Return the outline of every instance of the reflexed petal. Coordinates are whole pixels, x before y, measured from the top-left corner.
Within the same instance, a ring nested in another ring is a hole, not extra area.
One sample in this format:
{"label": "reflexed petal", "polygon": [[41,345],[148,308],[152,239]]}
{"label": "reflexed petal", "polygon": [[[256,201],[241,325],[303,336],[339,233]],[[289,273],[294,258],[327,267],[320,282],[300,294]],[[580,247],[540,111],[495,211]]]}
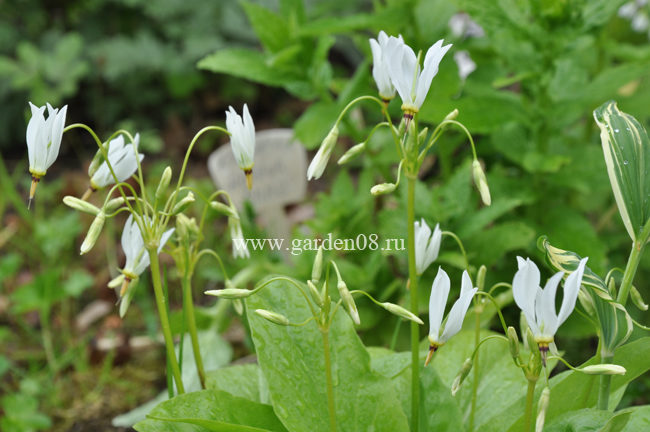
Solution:
{"label": "reflexed petal", "polygon": [[31,117],[26,130],[26,139],[28,150],[28,155],[30,168],[34,168],[37,153],[43,151],[43,147],[40,143],[40,134],[42,131],[45,123],[44,114],[45,106],[41,107],[38,107],[29,102],[31,113]]}
{"label": "reflexed petal", "polygon": [[556,312],[555,303],[557,288],[560,281],[564,277],[564,272],[559,272],[549,278],[544,288],[539,301],[539,313],[537,316],[537,323],[543,330],[544,335],[553,336],[556,332],[559,325]]}
{"label": "reflexed petal", "polygon": [[51,126],[50,137],[51,143],[48,152],[46,167],[49,168],[58,156],[64,128],[65,124],[67,109],[67,105],[60,110],[54,110],[55,113],[52,119],[52,112],[48,121],[51,121]]}
{"label": "reflexed petal", "polygon": [[461,297],[471,290],[472,288],[473,290],[473,285],[470,277],[467,271],[468,270],[464,270],[462,276],[462,280],[461,291],[460,295]]}
{"label": "reflexed petal", "polygon": [[[473,297],[477,291],[477,287],[463,292],[459,298],[454,304],[451,309],[441,338],[441,342],[445,342],[460,331],[466,314]],[[463,286],[465,283],[465,276],[466,272],[464,272]],[[466,276],[469,280],[469,275]]]}
{"label": "reflexed petal", "polygon": [[451,44],[442,47],[443,40],[441,39],[429,48],[425,57],[422,73],[418,79],[415,100],[415,105],[419,108],[423,103],[429,90],[432,80],[438,71],[439,65],[443,57],[451,47]]}
{"label": "reflexed petal", "polygon": [[430,329],[429,334],[433,340],[439,340],[440,332],[440,327],[443,319],[444,311],[449,293],[450,287],[450,280],[446,272],[440,267],[434,281],[433,281],[429,305],[429,313]]}
{"label": "reflexed petal", "polygon": [[415,256],[416,260],[416,270],[419,275],[423,273],[429,265],[426,262],[427,244],[430,240],[431,230],[423,218],[421,221],[414,221]]}
{"label": "reflexed petal", "polygon": [[588,258],[583,258],[580,262],[577,269],[568,276],[564,285],[564,294],[562,303],[558,317],[558,326],[564,322],[572,312],[575,307],[575,304],[579,293],[586,264]]}
{"label": "reflexed petal", "polygon": [[512,285],[513,289],[513,296],[517,305],[524,313],[531,329],[533,325],[537,323],[535,317],[535,301],[537,292],[542,290],[539,287],[540,276],[538,267],[529,258],[525,262],[518,256],[519,269],[514,276]]}

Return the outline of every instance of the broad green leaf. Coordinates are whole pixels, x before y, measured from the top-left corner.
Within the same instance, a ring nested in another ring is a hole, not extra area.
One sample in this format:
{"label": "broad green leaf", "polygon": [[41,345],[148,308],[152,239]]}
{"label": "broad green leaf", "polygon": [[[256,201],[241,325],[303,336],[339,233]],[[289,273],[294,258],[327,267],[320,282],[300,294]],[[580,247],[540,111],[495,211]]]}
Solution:
{"label": "broad green leaf", "polygon": [[255,402],[264,403],[269,403],[268,388],[265,379],[259,366],[255,364],[248,364],[231,366],[207,372],[206,383],[206,388],[214,390],[220,390],[228,392],[235,396],[242,397]]}
{"label": "broad green leaf", "polygon": [[[604,281],[586,265],[582,283],[590,297],[600,326],[599,330],[603,343],[603,350],[611,352],[617,347],[623,344],[629,337],[633,329],[633,323],[625,308],[614,300]],[[538,247],[543,252],[549,265],[555,270],[564,271],[567,275],[577,268],[581,257],[573,252],[560,249],[551,245],[547,237],[543,236],[538,239]]]}
{"label": "broad green leaf", "polygon": [[641,241],[641,232],[650,217],[650,207],[648,199],[650,192],[650,141],[644,127],[633,117],[620,111],[614,101],[608,101],[594,111],[594,118],[601,131],[600,135],[607,169],[615,199],[624,224],[630,236],[633,241]]}
{"label": "broad green leaf", "polygon": [[645,405],[625,409],[618,413],[631,413],[624,428],[618,429],[603,430],[602,432],[614,432],[619,430],[622,432],[632,432],[650,430],[650,405]]}
{"label": "broad green leaf", "polygon": [[330,16],[314,20],[300,27],[299,34],[302,36],[316,36],[329,35],[339,33],[348,33],[357,30],[364,30],[371,29],[376,31],[393,26],[395,22],[404,22],[408,20],[409,9],[402,6],[380,9],[371,14],[356,14],[334,17]]}
{"label": "broad green leaf", "polygon": [[581,410],[571,411],[564,414],[555,419],[551,422],[546,422],[544,432],[563,432],[569,430],[573,432],[594,432],[601,431],[602,429],[612,416],[612,412],[590,408]]}
{"label": "broad green leaf", "polygon": [[[299,119],[294,123],[294,131],[299,141],[308,149],[313,149],[319,146],[334,124],[340,112],[340,108],[336,103],[318,102],[308,107]],[[333,159],[332,163],[337,162]]]}
{"label": "broad green leaf", "polygon": [[[255,314],[254,309],[265,309],[284,314],[294,323],[304,322],[311,315],[305,300],[296,287],[285,282],[279,281],[271,284],[253,296],[246,299],[248,318],[260,365],[268,382],[271,398],[275,412],[290,431],[324,431],[329,429],[323,343],[322,334],[313,321],[302,327],[286,327],[273,324]],[[407,419],[391,386],[389,380],[373,372],[370,367],[370,357],[357,335],[351,320],[343,308],[339,308],[330,330],[330,350],[337,419],[337,423],[347,431],[408,431]]]}
{"label": "broad green leaf", "polygon": [[271,431],[280,432],[286,431],[269,406],[231,395],[230,393],[214,390],[205,390],[183,394],[160,404],[152,410],[147,419],[138,423],[133,427],[139,432],[177,432],[184,431],[255,432]]}
{"label": "broad green leaf", "polygon": [[242,5],[247,16],[262,45],[268,50],[272,52],[277,52],[283,49],[289,42],[291,38],[288,22],[282,17],[274,12],[258,4],[243,1]]}

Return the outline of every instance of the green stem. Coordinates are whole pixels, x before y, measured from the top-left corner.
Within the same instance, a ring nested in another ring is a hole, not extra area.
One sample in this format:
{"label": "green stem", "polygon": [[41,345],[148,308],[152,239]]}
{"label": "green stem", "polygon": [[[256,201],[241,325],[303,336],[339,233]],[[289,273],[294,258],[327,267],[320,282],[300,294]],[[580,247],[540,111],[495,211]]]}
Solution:
{"label": "green stem", "polygon": [[173,339],[163,292],[160,274],[160,267],[156,245],[152,247],[147,247],[150,259],[150,268],[157,307],[166,347],[167,358],[170,364],[174,380],[179,394],[185,393],[178,362],[175,353]]}
{"label": "green stem", "polygon": [[[600,380],[598,398],[598,408],[601,410],[607,410],[608,406],[612,375],[601,375]],[[601,363],[612,363],[614,355],[612,354],[601,354]]]}
{"label": "green stem", "polygon": [[184,276],[182,282],[183,295],[186,318],[186,323],[190,335],[195,362],[202,389],[205,389],[205,372],[199,345],[194,309],[192,293],[192,287],[191,280],[192,272],[188,270]]}
{"label": "green stem", "polygon": [[50,306],[46,306],[45,308],[41,308],[40,312],[41,328],[41,334],[43,342],[43,345],[49,369],[52,374],[55,374],[57,370],[57,363],[53,345],[52,334],[50,326],[50,315],[48,310],[44,310]]}
{"label": "green stem", "polygon": [[[410,175],[408,177],[407,202],[407,214],[408,248],[409,281],[410,297],[410,306],[411,312],[417,316],[419,311],[418,283],[415,262],[415,235],[414,231],[415,211],[415,188],[416,178]],[[411,321],[411,346],[412,362],[411,366],[412,372],[411,388],[412,392],[411,429],[413,432],[417,432],[419,428],[419,327],[417,323]]]}
{"label": "green stem", "polygon": [[325,329],[320,328],[323,340],[324,356],[325,361],[326,383],[327,387],[328,409],[329,416],[330,432],[337,432],[336,415],[335,402],[333,384],[331,366],[329,335],[329,328]]}
{"label": "green stem", "polygon": [[479,377],[479,353],[477,349],[480,343],[481,318],[480,320],[482,306],[475,307],[475,349],[476,353],[473,362],[473,381],[472,386],[471,407],[469,421],[469,430],[470,432],[474,430],[474,426],[475,416],[477,397]]}
{"label": "green stem", "polygon": [[635,241],[633,244],[624,274],[620,289],[618,295],[617,300],[621,305],[625,306],[636,272],[640,260],[644,242],[642,243]]}
{"label": "green stem", "polygon": [[528,384],[526,400],[525,415],[525,427],[524,432],[530,432],[532,424],[532,418],[534,399],[534,395],[536,383],[536,380],[528,380]]}

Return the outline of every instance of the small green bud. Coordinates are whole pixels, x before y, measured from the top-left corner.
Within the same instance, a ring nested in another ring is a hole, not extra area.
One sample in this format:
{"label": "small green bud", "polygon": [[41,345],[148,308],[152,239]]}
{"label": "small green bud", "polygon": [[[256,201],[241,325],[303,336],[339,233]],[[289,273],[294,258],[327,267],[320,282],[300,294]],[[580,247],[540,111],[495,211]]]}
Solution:
{"label": "small green bud", "polygon": [[535,428],[535,432],[542,432],[544,427],[545,419],[546,412],[548,408],[550,397],[550,391],[549,387],[545,387],[542,392],[538,404],[538,412],[536,420]]}
{"label": "small green bud", "polygon": [[408,133],[406,141],[405,149],[407,154],[409,154],[414,151],[417,151],[418,145],[418,137],[415,130],[415,122],[411,121],[409,125]]}
{"label": "small green bud", "polygon": [[322,244],[318,249],[315,256],[314,261],[312,268],[311,280],[314,284],[320,281],[321,276],[322,272],[323,256],[323,249]]}
{"label": "small green bud", "polygon": [[236,313],[241,316],[242,315],[244,310],[243,307],[243,301],[242,303],[241,299],[235,299],[233,300],[232,301],[233,307]]}
{"label": "small green bud", "polygon": [[176,234],[177,238],[183,241],[193,242],[200,234],[199,228],[197,222],[195,218],[189,218],[181,213],[176,216]]}
{"label": "small green bud", "polygon": [[119,275],[113,279],[107,284],[108,288],[113,288],[111,289],[117,288],[121,286],[125,278],[123,274],[121,274]]}
{"label": "small green bud", "polygon": [[608,286],[608,289],[610,293],[613,298],[616,298],[617,296],[616,282],[615,282],[614,278],[610,278]]}
{"label": "small green bud", "polygon": [[516,360],[519,356],[519,342],[518,338],[517,333],[514,327],[510,326],[507,330],[507,335],[509,342],[509,347],[512,358]]}
{"label": "small green bud", "polygon": [[428,133],[428,127],[426,127],[422,129],[418,135],[418,143],[421,144],[425,141]]}
{"label": "small green bud", "polygon": [[114,198],[108,201],[105,205],[103,209],[105,213],[109,214],[114,212],[126,202],[124,198],[124,197],[119,196],[121,197]]}
{"label": "small green bud", "polygon": [[[91,179],[104,160],[103,155],[101,149],[98,149],[95,154],[89,166],[88,170],[88,174]],[[103,143],[102,146],[107,152],[108,150],[108,143]]]}
{"label": "small green bud", "polygon": [[230,288],[225,288],[218,290],[211,290],[205,291],[205,294],[227,299],[239,299],[248,297],[254,292],[246,289]]}
{"label": "small green bud", "polygon": [[137,282],[131,281],[128,286],[124,294],[120,299],[119,314],[120,318],[124,318],[127,312],[133,297],[135,293],[135,289]]}
{"label": "small green bud", "polygon": [[596,364],[587,366],[579,370],[585,374],[596,375],[626,375],[626,369],[620,365],[610,364]]}
{"label": "small green bud", "polygon": [[370,193],[374,196],[378,196],[384,194],[392,193],[396,188],[396,185],[392,183],[382,183],[380,184],[375,185],[371,188]]}
{"label": "small green bud", "polygon": [[187,195],[178,202],[176,204],[172,210],[171,214],[176,215],[182,212],[188,208],[195,200],[194,194],[190,191]]}
{"label": "small green bud", "polygon": [[380,303],[380,305],[388,311],[393,314],[406,319],[414,322],[420,325],[424,324],[422,320],[417,316],[406,309],[398,305],[388,302]]}
{"label": "small green bud", "polygon": [[647,311],[648,309],[648,304],[645,303],[640,293],[634,285],[632,285],[630,291],[630,297],[635,306],[642,311]]}
{"label": "small green bud", "polygon": [[84,240],[80,248],[80,254],[82,255],[90,251],[95,244],[102,230],[106,217],[105,213],[101,212],[95,217],[92,223]]}
{"label": "small green bud", "polygon": [[255,313],[269,321],[276,324],[286,326],[290,325],[290,322],[287,317],[281,314],[274,312],[262,309],[255,309]]}
{"label": "small green bud", "polygon": [[471,370],[473,366],[473,362],[471,358],[467,358],[463,364],[459,372],[455,378],[452,384],[451,389],[452,396],[455,396],[460,388],[461,385],[468,375]]}
{"label": "small green bud", "polygon": [[479,161],[475,159],[472,164],[472,166],[474,181],[479,191],[482,200],[485,205],[488,206],[491,204],[491,199],[490,192],[485,174],[481,165]]}
{"label": "small green bud", "polygon": [[366,142],[361,143],[357,144],[346,151],[344,155],[340,157],[338,161],[338,165],[342,165],[348,162],[360,154],[365,150]]}
{"label": "small green bud", "polygon": [[452,120],[456,119],[458,117],[459,111],[458,109],[455,109],[449,113],[443,120],[443,121]]}
{"label": "small green bud", "polygon": [[485,281],[486,273],[487,269],[485,265],[481,265],[477,273],[477,283],[478,291],[484,291],[485,285]]}
{"label": "small green bud", "polygon": [[225,204],[218,201],[214,201],[210,202],[210,207],[214,210],[221,214],[238,219],[239,219],[239,216],[236,210],[230,206]]}
{"label": "small green bud", "polygon": [[537,341],[536,341],[532,332],[528,326],[526,329],[526,339],[528,346],[528,347],[531,352],[531,353],[535,353],[539,354],[539,350]]}
{"label": "small green bud", "polygon": [[354,323],[357,325],[360,325],[360,319],[356,305],[353,298],[348,289],[346,283],[342,280],[340,278],[337,284],[337,288],[345,306]]}
{"label": "small green bud", "polygon": [[94,205],[88,202],[72,196],[65,196],[63,199],[63,203],[69,207],[82,212],[90,214],[95,215],[95,216],[99,214],[101,210]]}
{"label": "small green bud", "polygon": [[167,166],[162,173],[160,181],[155,193],[155,201],[161,201],[164,197],[171,180],[172,174],[172,170],[170,166]]}
{"label": "small green bud", "polygon": [[308,168],[307,173],[307,180],[316,179],[321,177],[329,160],[332,151],[337,141],[339,133],[338,126],[335,124],[323,141]]}
{"label": "small green bud", "polygon": [[405,122],[404,117],[402,117],[398,126],[397,131],[396,131],[398,136],[402,136],[404,134],[406,125]]}
{"label": "small green bud", "polygon": [[315,303],[320,307],[322,307],[324,303],[324,300],[314,283],[310,280],[308,280],[307,283],[310,293],[311,296]]}

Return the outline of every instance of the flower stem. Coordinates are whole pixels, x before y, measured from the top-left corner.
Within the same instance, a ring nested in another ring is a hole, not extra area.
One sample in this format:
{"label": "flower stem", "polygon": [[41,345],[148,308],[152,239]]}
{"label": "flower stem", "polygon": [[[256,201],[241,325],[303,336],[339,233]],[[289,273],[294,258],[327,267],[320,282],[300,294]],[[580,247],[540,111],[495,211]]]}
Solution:
{"label": "flower stem", "polygon": [[337,432],[336,415],[335,402],[333,384],[331,366],[329,335],[329,328],[325,329],[321,328],[321,332],[323,340],[324,355],[325,363],[326,380],[328,404],[329,421],[330,427],[330,432]]}
{"label": "flower stem", "polygon": [[[417,316],[419,311],[418,283],[415,262],[415,232],[414,234],[415,190],[416,178],[410,175],[408,177],[407,200],[407,214],[408,248],[409,281],[410,297],[410,306],[411,312]],[[412,392],[411,405],[412,405],[411,416],[411,431],[417,432],[419,428],[419,327],[417,323],[411,321],[411,346],[412,362],[411,366],[412,372],[411,388]]]}
{"label": "flower stem", "polygon": [[471,401],[471,407],[469,419],[469,430],[470,432],[474,430],[474,426],[475,416],[477,397],[479,377],[479,353],[477,349],[480,343],[481,318],[480,320],[482,309],[482,305],[477,305],[475,308],[475,351],[476,353],[473,362],[473,377]]}
{"label": "flower stem", "polygon": [[[608,406],[612,375],[601,375],[600,380],[598,398],[598,409],[603,410],[607,410]],[[612,363],[614,355],[612,354],[602,354],[601,357],[601,363]]]}
{"label": "flower stem", "polygon": [[536,380],[528,380],[528,384],[526,400],[525,415],[525,425],[524,432],[530,432],[532,424],[532,417],[534,401],[534,395],[536,383]]}
{"label": "flower stem", "polygon": [[150,268],[157,307],[166,347],[167,358],[170,363],[173,376],[179,394],[185,393],[178,362],[176,357],[171,329],[163,292],[160,274],[160,268],[157,250],[156,246],[146,248],[150,258]]}
{"label": "flower stem", "polygon": [[184,304],[186,320],[186,324],[190,335],[195,362],[202,389],[205,389],[205,372],[199,345],[194,310],[191,279],[192,273],[187,271],[182,280],[182,284]]}
{"label": "flower stem", "polygon": [[618,302],[625,306],[636,272],[640,260],[643,247],[641,243],[635,241],[633,244],[632,249],[630,253],[617,299]]}

